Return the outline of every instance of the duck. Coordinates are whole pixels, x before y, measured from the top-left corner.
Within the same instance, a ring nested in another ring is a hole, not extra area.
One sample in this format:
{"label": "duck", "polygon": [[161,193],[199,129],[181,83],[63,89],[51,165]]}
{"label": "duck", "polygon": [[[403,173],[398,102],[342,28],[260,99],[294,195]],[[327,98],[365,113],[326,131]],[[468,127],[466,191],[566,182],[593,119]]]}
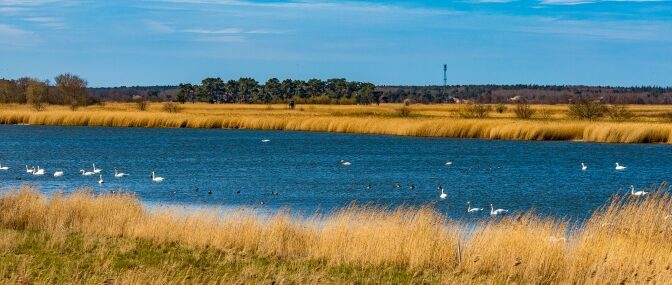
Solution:
{"label": "duck", "polygon": [[163,182],[164,178],[163,177],[155,176],[155,172],[153,170],[152,173],[152,181],[155,182]]}
{"label": "duck", "polygon": [[483,208],[473,208],[471,207],[471,203],[469,200],[467,203],[468,207],[467,212],[470,213],[479,212],[483,210]]}
{"label": "duck", "polygon": [[494,208],[493,204],[490,204],[491,212],[490,210],[490,215],[492,216],[503,215],[509,212],[509,210],[503,209],[494,209]]}
{"label": "duck", "polygon": [[615,164],[615,170],[624,170],[628,167],[619,164],[617,161]]}
{"label": "duck", "polygon": [[630,191],[632,196],[644,196],[648,194],[650,193],[645,191],[639,190],[641,191],[635,191],[635,189],[634,185],[631,185],[630,187]]}

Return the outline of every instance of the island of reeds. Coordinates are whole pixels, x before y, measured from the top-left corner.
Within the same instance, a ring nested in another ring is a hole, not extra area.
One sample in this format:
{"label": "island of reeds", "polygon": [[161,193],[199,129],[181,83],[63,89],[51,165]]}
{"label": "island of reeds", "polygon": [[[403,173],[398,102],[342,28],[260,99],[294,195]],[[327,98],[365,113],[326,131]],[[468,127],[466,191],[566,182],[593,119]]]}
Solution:
{"label": "island of reeds", "polygon": [[672,102],[672,88],[655,87],[617,88],[613,87],[498,85],[435,87],[377,87],[367,82],[351,82],[344,79],[314,80],[304,81],[271,79],[262,85],[250,78],[225,81],[218,78],[205,78],[200,85],[184,84],[176,86],[101,88],[87,88],[86,80],[71,74],[63,74],[54,78],[54,86],[47,81],[29,78],[10,80],[0,79],[0,124],[15,124],[81,126],[237,129],[329,132],[428,137],[496,139],[502,140],[575,141],[609,143],[672,143],[672,106],[664,105]]}
{"label": "island of reeds", "polygon": [[285,210],[269,215],[260,215],[251,210],[182,212],[165,208],[148,210],[131,194],[97,194],[84,190],[47,197],[28,185],[18,189],[2,191],[0,198],[0,277],[2,283],[24,284],[61,283],[96,284],[241,283],[425,283],[462,284],[665,284],[672,280],[672,196],[662,189],[642,198],[631,196],[615,197],[586,220],[579,222],[540,217],[532,213],[515,213],[505,217],[485,218],[472,227],[446,218],[431,207],[387,209],[369,206],[352,206],[324,215],[298,216]]}

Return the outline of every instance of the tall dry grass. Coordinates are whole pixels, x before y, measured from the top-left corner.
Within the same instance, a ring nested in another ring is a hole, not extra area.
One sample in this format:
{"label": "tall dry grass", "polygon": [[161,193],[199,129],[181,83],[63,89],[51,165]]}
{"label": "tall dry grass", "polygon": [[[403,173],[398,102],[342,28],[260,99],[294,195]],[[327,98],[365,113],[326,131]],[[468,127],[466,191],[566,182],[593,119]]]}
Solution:
{"label": "tall dry grass", "polygon": [[150,106],[146,112],[137,111],[132,104],[121,104],[117,103],[83,108],[75,112],[64,107],[52,106],[47,111],[35,112],[22,105],[0,106],[0,124],[21,124],[78,126],[143,127],[174,128],[210,128],[328,132],[433,137],[514,140],[563,140],[610,143],[672,143],[672,123],[656,117],[667,108],[662,106],[632,107],[631,111],[639,116],[626,122],[616,121],[601,121],[595,122],[579,121],[563,117],[562,113],[567,108],[562,106],[532,106],[533,110],[537,109],[544,114],[544,119],[516,120],[512,111],[501,114],[492,111],[492,118],[466,119],[459,117],[461,107],[457,105],[404,107],[412,116],[400,115],[398,105],[372,106],[331,106],[309,105],[301,108],[305,111],[290,111],[280,105],[229,105],[185,104],[180,106],[180,113],[169,113],[162,110],[161,106]]}
{"label": "tall dry grass", "polygon": [[[144,239],[159,244],[177,244],[197,248],[214,248],[258,256],[303,262],[319,261],[327,264],[357,266],[364,268],[395,268],[403,270],[431,272],[448,282],[473,283],[595,284],[648,283],[666,284],[672,279],[672,196],[661,190],[643,199],[627,197],[616,198],[604,208],[596,210],[592,217],[581,227],[570,227],[567,221],[540,218],[529,213],[481,223],[471,232],[465,233],[462,226],[445,218],[429,207],[390,210],[367,207],[350,207],[329,215],[295,219],[285,211],[266,217],[243,211],[221,214],[179,214],[169,211],[147,212],[135,197],[124,195],[95,195],[82,191],[66,196],[45,197],[29,187],[25,186],[18,190],[5,192],[0,199],[0,226],[14,230],[41,230],[56,236],[77,233],[94,236]],[[11,247],[0,239],[0,251],[12,251]]]}

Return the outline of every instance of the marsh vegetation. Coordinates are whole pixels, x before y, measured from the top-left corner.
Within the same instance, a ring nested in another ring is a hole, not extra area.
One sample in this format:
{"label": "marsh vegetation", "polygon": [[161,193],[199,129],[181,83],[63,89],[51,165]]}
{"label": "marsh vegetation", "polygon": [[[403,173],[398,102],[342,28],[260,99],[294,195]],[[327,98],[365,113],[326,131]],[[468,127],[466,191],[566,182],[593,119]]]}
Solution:
{"label": "marsh vegetation", "polygon": [[380,278],[389,282],[532,283],[664,283],[672,277],[672,198],[663,185],[659,191],[643,198],[630,196],[616,197],[579,226],[572,226],[569,221],[538,217],[533,213],[524,213],[478,223],[473,230],[468,230],[458,222],[447,219],[431,207],[389,209],[354,205],[331,214],[301,217],[282,211],[267,217],[248,211],[182,213],[169,208],[149,211],[131,194],[94,194],[85,189],[66,196],[46,197],[28,186],[4,192],[0,200],[1,256],[0,270],[5,281],[48,283],[66,280],[85,282],[119,281],[124,282],[159,283],[169,280],[196,280],[200,282],[281,279],[285,281],[304,282],[320,280],[334,282],[359,280],[371,282]]}

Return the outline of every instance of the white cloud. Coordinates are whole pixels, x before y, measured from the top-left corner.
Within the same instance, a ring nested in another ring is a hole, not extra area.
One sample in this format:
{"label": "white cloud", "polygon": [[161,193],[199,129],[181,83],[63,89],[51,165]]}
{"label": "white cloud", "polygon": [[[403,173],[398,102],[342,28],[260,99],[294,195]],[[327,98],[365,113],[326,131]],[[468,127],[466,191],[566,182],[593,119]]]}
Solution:
{"label": "white cloud", "polygon": [[149,31],[159,33],[171,33],[175,31],[175,29],[164,23],[152,20],[145,20],[144,22],[145,26]]}
{"label": "white cloud", "polygon": [[63,19],[54,17],[30,17],[23,19],[29,22],[35,23],[37,25],[41,27],[56,29],[61,29],[66,27],[66,25]]}
{"label": "white cloud", "polygon": [[540,2],[541,4],[550,5],[573,5],[588,4],[604,2],[668,2],[668,0],[541,0]]}

